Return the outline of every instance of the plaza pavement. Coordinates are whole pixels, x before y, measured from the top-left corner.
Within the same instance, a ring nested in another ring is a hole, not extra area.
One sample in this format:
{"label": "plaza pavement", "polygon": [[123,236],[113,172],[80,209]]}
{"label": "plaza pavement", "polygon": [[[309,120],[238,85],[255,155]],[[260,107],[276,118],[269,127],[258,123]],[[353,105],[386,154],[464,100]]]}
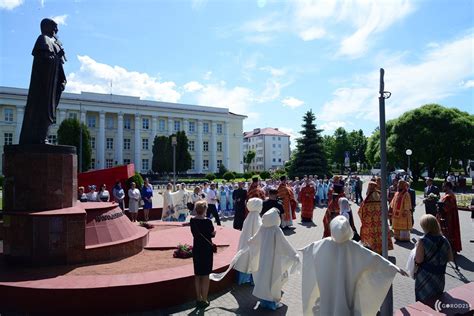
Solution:
{"label": "plaza pavement", "polygon": [[[290,275],[289,280],[283,288],[284,294],[282,298],[283,307],[274,312],[258,308],[257,300],[252,294],[253,287],[249,285],[235,285],[229,290],[210,296],[211,305],[205,310],[204,315],[302,315],[301,290],[301,274]],[[470,243],[469,239],[474,239],[474,231],[469,212],[459,210],[463,251],[457,257],[459,271],[455,271],[449,263],[446,273],[446,282],[445,291],[457,287],[465,283],[474,281],[474,243]],[[321,239],[323,232],[322,219],[326,208],[315,208],[313,220],[316,226],[300,223],[299,214],[292,231],[286,231],[287,238],[295,248],[301,248],[310,243]],[[393,283],[393,293],[394,311],[415,302],[414,285],[414,280],[397,274]],[[198,315],[199,311],[194,308],[195,301],[171,308],[140,313],[128,314],[129,315]],[[413,243],[401,243],[395,242],[393,251],[389,251],[389,258],[404,269],[410,250],[414,247]],[[422,196],[417,196],[417,205],[415,213],[415,225],[412,231],[412,237],[419,238],[423,234],[418,221],[421,215],[425,214]],[[352,202],[355,223],[359,232],[360,222],[357,214],[358,206]],[[223,219],[223,225],[232,227],[232,219]],[[363,181],[367,183],[368,178]]]}

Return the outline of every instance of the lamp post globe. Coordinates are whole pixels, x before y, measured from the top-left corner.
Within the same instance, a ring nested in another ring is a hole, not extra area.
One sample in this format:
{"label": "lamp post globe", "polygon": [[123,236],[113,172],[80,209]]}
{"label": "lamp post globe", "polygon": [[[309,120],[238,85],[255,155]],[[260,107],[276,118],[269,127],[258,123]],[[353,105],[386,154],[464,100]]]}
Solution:
{"label": "lamp post globe", "polygon": [[409,176],[411,176],[410,165],[410,157],[412,154],[413,153],[411,149],[407,149],[406,152],[405,152],[408,158],[408,163],[407,172]]}

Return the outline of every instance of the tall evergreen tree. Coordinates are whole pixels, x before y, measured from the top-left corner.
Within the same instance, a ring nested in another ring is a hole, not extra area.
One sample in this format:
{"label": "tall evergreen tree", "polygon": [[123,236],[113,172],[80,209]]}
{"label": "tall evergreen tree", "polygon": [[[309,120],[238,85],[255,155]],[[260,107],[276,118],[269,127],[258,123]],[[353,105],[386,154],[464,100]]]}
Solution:
{"label": "tall evergreen tree", "polygon": [[321,135],[322,130],[316,128],[315,122],[315,116],[311,109],[305,115],[303,118],[304,122],[302,132],[301,130],[302,137],[297,140],[296,152],[289,166],[289,175],[292,177],[297,176],[301,177],[305,175],[315,175],[322,176],[327,174],[327,161],[323,143],[323,139]]}
{"label": "tall evergreen tree", "polygon": [[[58,144],[63,145],[68,145],[75,146],[78,158],[78,165],[77,163],[78,172],[81,172],[80,167],[79,159],[80,153],[80,148],[82,148],[82,171],[88,171],[91,165],[91,159],[92,153],[90,141],[90,135],[89,131],[87,127],[84,123],[80,124],[79,120],[71,118],[63,121],[59,127],[58,132]],[[82,147],[80,144],[81,124],[82,126]]]}
{"label": "tall evergreen tree", "polygon": [[169,137],[165,136],[156,136],[154,140],[152,151],[153,152],[152,165],[152,169],[153,171],[161,174],[172,171],[172,154],[171,141]]}
{"label": "tall evergreen tree", "polygon": [[177,139],[176,154],[176,169],[177,173],[184,172],[191,168],[191,164],[192,160],[191,156],[188,150],[188,139],[186,135],[185,131],[179,131],[176,135]]}

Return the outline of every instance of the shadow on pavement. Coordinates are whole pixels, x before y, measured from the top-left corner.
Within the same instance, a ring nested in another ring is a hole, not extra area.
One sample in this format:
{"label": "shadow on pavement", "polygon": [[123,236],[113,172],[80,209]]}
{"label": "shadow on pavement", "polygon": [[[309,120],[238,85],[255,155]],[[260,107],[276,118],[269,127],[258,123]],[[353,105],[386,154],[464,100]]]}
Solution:
{"label": "shadow on pavement", "polygon": [[469,260],[469,259],[462,255],[458,254],[456,257],[456,262],[458,265],[458,266],[464,270],[466,270],[472,272],[474,271],[474,265],[473,261]]}
{"label": "shadow on pavement", "polygon": [[419,236],[423,236],[425,234],[417,229],[413,228],[411,229],[411,233]]}
{"label": "shadow on pavement", "polygon": [[294,234],[296,233],[295,230],[297,228],[291,227],[287,227],[283,229],[282,230],[285,236],[289,236]]}
{"label": "shadow on pavement", "polygon": [[302,222],[298,223],[298,224],[307,228],[315,227],[317,226],[314,222],[310,221],[312,222]]}
{"label": "shadow on pavement", "polygon": [[406,249],[411,250],[415,247],[415,244],[409,241],[404,242],[400,241],[397,241],[396,239],[395,244]]}

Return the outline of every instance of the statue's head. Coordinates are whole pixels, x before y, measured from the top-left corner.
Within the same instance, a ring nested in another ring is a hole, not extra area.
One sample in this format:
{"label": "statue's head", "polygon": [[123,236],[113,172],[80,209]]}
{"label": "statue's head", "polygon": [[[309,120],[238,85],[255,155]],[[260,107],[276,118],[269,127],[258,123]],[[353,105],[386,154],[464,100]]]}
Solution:
{"label": "statue's head", "polygon": [[57,23],[53,20],[49,18],[46,18],[42,20],[40,25],[41,31],[42,34],[45,35],[52,36],[56,34],[58,32]]}

